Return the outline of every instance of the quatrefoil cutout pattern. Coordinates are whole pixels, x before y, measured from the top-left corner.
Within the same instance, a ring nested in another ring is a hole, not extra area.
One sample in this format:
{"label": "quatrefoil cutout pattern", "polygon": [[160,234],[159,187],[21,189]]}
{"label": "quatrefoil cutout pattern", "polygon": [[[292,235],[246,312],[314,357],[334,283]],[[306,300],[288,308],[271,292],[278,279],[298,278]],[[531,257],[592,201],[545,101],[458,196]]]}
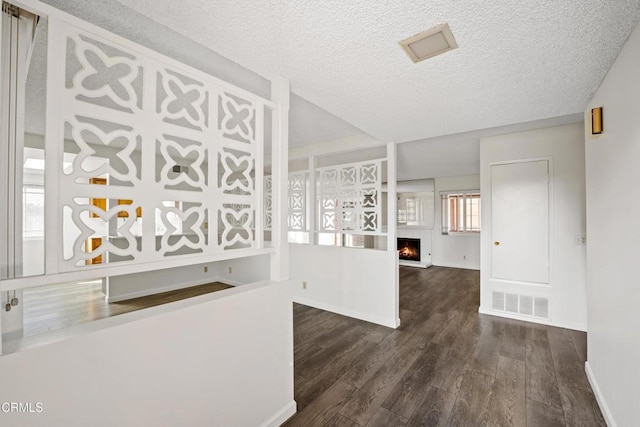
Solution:
{"label": "quatrefoil cutout pattern", "polygon": [[226,94],[221,94],[220,98],[223,116],[221,121],[220,128],[225,136],[237,137],[246,142],[251,143],[255,143],[255,131],[253,121],[255,113],[255,107],[251,104],[242,104]]}
{"label": "quatrefoil cutout pattern", "polygon": [[[207,157],[207,150],[201,145],[192,144],[186,147],[163,137],[158,139],[161,155],[164,160],[164,165],[160,171],[161,181],[165,183],[165,188],[183,183],[195,189],[204,190],[206,187],[206,181],[204,168]],[[175,176],[172,171],[175,165],[188,166],[191,173],[195,174],[195,178],[191,177],[189,173],[180,173]]]}
{"label": "quatrefoil cutout pattern", "polygon": [[341,207],[344,209],[353,209],[357,207],[358,205],[357,193],[353,191],[349,191],[343,193],[340,200],[341,200]]}
{"label": "quatrefoil cutout pattern", "polygon": [[325,212],[322,217],[322,229],[324,230],[331,231],[336,230],[336,217],[334,212]]}
{"label": "quatrefoil cutout pattern", "polygon": [[304,194],[297,193],[293,193],[290,195],[289,202],[289,209],[294,210],[296,210],[303,209],[305,205],[304,200]]}
{"label": "quatrefoil cutout pattern", "polygon": [[377,191],[375,190],[363,190],[362,193],[362,207],[367,208],[375,208],[377,205]]}
{"label": "quatrefoil cutout pattern", "polygon": [[293,192],[300,192],[305,191],[306,178],[306,174],[299,174],[290,174],[288,181],[289,190]]}
{"label": "quatrefoil cutout pattern", "polygon": [[272,197],[265,197],[264,208],[269,211],[273,210],[272,209]]}
{"label": "quatrefoil cutout pattern", "polygon": [[133,82],[137,79],[141,69],[137,62],[125,56],[109,56],[97,46],[78,37],[70,38],[75,44],[75,55],[82,68],[73,78],[73,86],[78,94],[91,98],[107,97],[117,105],[130,111],[138,111],[138,96],[133,86]]}
{"label": "quatrefoil cutout pattern", "polygon": [[[118,205],[106,211],[92,204],[79,203],[75,199],[72,205],[65,205],[71,210],[71,219],[80,232],[73,244],[73,258],[64,260],[75,264],[79,261],[85,261],[109,253],[121,256],[131,256],[135,258],[138,254],[136,237],[132,234],[132,228],[136,221],[136,210],[139,206],[133,203],[128,205]],[[90,238],[96,236],[98,228],[103,228],[121,212],[125,212],[129,215],[123,221],[119,220],[117,224],[116,235],[120,238],[117,246],[112,243],[111,239],[102,237],[102,242],[98,247],[89,252],[86,251],[86,241]]]}
{"label": "quatrefoil cutout pattern", "polygon": [[356,169],[355,167],[349,167],[345,168],[341,168],[341,185],[344,186],[350,186],[355,185],[357,180]]}
{"label": "quatrefoil cutout pattern", "polygon": [[221,179],[221,187],[224,192],[233,192],[249,194],[253,194],[254,182],[251,174],[253,167],[253,155],[246,153],[235,155],[226,151],[222,151],[221,156],[223,171]]}
{"label": "quatrefoil cutout pattern", "polygon": [[[105,132],[93,124],[85,122],[81,122],[74,118],[67,122],[71,127],[72,138],[77,145],[80,151],[73,161],[72,168],[64,173],[75,178],[87,178],[104,175],[106,174],[120,181],[134,183],[139,183],[137,167],[131,156],[136,149],[138,135],[132,131],[122,130],[116,130],[109,132]],[[124,147],[114,155],[121,160],[125,170],[124,172],[119,171],[110,165],[110,162],[104,161],[100,162],[100,166],[92,168],[88,166],[91,162],[87,159],[94,158],[96,151],[90,146],[93,144],[88,141],[98,141],[106,147],[112,147],[116,145],[116,142],[126,142]]]}
{"label": "quatrefoil cutout pattern", "polygon": [[307,204],[306,197],[306,172],[295,172],[288,175],[289,204],[288,209],[288,221],[289,229],[295,231],[306,230],[306,208]]}
{"label": "quatrefoil cutout pattern", "polygon": [[[71,225],[76,233],[71,241],[58,243],[61,250],[57,258],[63,272],[77,271],[85,265],[71,262],[77,253],[79,262],[105,254],[122,261],[160,261],[165,256],[182,256],[196,241],[206,246],[205,253],[212,254],[248,246],[256,247],[265,237],[256,235],[256,225],[262,228],[261,211],[269,211],[264,227],[271,227],[272,199],[263,200],[266,190],[257,180],[262,180],[261,160],[265,113],[274,105],[262,97],[241,89],[105,32],[88,31],[80,24],[65,21],[57,30],[50,49],[53,58],[61,58],[65,65],[56,72],[55,102],[61,107],[50,116],[57,130],[52,150],[73,154],[72,166],[60,171],[59,194],[54,212],[57,226]],[[72,209],[79,209],[73,202],[89,204],[91,197],[99,205],[105,199],[109,207],[120,201],[134,200],[138,205],[120,209],[127,215],[113,215],[108,222],[90,207],[81,208],[85,226],[73,224],[82,220],[77,213],[72,221]],[[93,236],[119,233],[115,242],[120,248],[110,248],[108,239],[91,255],[82,253],[92,223],[105,223],[104,230],[93,229]],[[301,211],[310,208],[304,199],[307,183],[296,180],[293,184],[292,206]],[[185,207],[158,208],[166,200],[186,200]],[[287,197],[286,188],[278,188],[279,201]],[[306,220],[296,215],[292,222],[297,227]],[[153,232],[154,228],[159,235],[140,238],[140,233]],[[108,185],[98,185],[106,176]],[[186,240],[180,238],[183,232],[189,235]],[[138,251],[131,255],[123,248]],[[198,212],[190,207],[199,203]],[[224,234],[225,245],[218,244]],[[78,141],[71,145],[65,138]],[[181,230],[174,232],[170,224]],[[182,225],[175,215],[181,215]],[[62,157],[57,166],[62,167]],[[206,227],[202,222],[206,215]]]}
{"label": "quatrefoil cutout pattern", "polygon": [[323,209],[331,210],[336,208],[336,197],[326,196],[322,201],[322,205]]}
{"label": "quatrefoil cutout pattern", "polygon": [[380,175],[381,161],[368,162],[364,162],[345,164],[338,166],[318,169],[318,197],[317,201],[320,218],[318,222],[319,228],[328,231],[334,230],[325,228],[331,226],[322,216],[326,214],[334,216],[336,231],[342,230],[352,232],[381,233],[379,221],[381,209],[379,196],[381,189]]}
{"label": "quatrefoil cutout pattern", "polygon": [[220,243],[223,248],[227,248],[237,244],[253,246],[253,233],[251,229],[252,223],[251,219],[253,215],[253,209],[249,207],[240,208],[223,205],[220,215],[222,223],[222,234],[220,239]]}
{"label": "quatrefoil cutout pattern", "polygon": [[305,228],[305,223],[304,214],[302,213],[291,213],[289,216],[289,229],[297,231],[304,230]]}
{"label": "quatrefoil cutout pattern", "polygon": [[358,218],[355,211],[348,210],[350,211],[343,211],[341,219],[341,226],[342,230],[352,231],[358,229]]}
{"label": "quatrefoil cutout pattern", "polygon": [[375,164],[371,165],[365,165],[361,166],[360,171],[360,180],[361,184],[375,184],[378,180],[378,166]]}
{"label": "quatrefoil cutout pattern", "polygon": [[167,118],[175,120],[184,119],[190,124],[202,130],[206,125],[207,117],[203,110],[203,106],[207,97],[207,92],[201,85],[193,84],[185,84],[180,79],[173,75],[165,72],[161,79],[163,88],[166,94],[160,106],[161,114]]}
{"label": "quatrefoil cutout pattern", "polygon": [[272,214],[271,212],[267,212],[266,214],[265,212],[264,225],[265,230],[271,230],[272,226]]}
{"label": "quatrefoil cutout pattern", "polygon": [[362,230],[365,231],[375,231],[378,229],[377,214],[374,212],[364,212],[362,215]]}
{"label": "quatrefoil cutout pattern", "polygon": [[337,185],[338,181],[338,171],[334,169],[330,169],[332,170],[325,170],[321,171],[321,186],[329,188],[334,187]]}
{"label": "quatrefoil cutout pattern", "polygon": [[[160,252],[162,256],[168,253],[175,252],[185,247],[193,250],[204,251],[207,245],[206,237],[203,231],[203,226],[207,216],[206,208],[202,206],[192,206],[184,211],[174,206],[168,206],[160,205],[156,208],[160,211],[160,217],[162,224],[167,228],[161,239]],[[192,225],[187,229],[183,228],[182,234],[176,242],[170,243],[170,239],[177,230],[168,218],[168,214],[173,214],[184,224],[190,223]],[[186,237],[187,233],[191,238]]]}
{"label": "quatrefoil cutout pattern", "polygon": [[264,201],[264,226],[265,230],[271,230],[272,226],[272,204],[273,200],[272,193],[272,176],[266,176],[263,181]]}

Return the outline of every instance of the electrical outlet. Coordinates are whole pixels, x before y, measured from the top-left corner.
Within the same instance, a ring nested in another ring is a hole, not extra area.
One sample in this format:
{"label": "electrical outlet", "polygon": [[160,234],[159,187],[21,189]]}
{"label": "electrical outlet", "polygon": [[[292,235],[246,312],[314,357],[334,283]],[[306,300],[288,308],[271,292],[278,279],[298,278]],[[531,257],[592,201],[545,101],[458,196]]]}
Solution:
{"label": "electrical outlet", "polygon": [[228,269],[229,274],[232,274],[232,270],[233,271],[231,266],[229,266]]}
{"label": "electrical outlet", "polygon": [[208,273],[208,266],[204,266],[203,271],[204,269],[204,273]]}
{"label": "electrical outlet", "polygon": [[307,288],[307,283],[308,282],[304,281],[302,283],[302,288],[306,290]]}
{"label": "electrical outlet", "polygon": [[584,235],[576,235],[574,239],[574,243],[577,245],[586,245],[587,243],[587,237]]}

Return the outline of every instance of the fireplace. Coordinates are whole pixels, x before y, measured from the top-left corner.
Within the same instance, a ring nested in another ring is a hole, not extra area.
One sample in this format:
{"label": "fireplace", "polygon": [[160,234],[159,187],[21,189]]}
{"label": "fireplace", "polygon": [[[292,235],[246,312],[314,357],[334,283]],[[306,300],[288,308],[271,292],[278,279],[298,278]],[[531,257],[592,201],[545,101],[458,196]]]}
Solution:
{"label": "fireplace", "polygon": [[406,238],[397,238],[397,249],[399,253],[399,259],[404,260],[416,261],[420,261],[420,239]]}

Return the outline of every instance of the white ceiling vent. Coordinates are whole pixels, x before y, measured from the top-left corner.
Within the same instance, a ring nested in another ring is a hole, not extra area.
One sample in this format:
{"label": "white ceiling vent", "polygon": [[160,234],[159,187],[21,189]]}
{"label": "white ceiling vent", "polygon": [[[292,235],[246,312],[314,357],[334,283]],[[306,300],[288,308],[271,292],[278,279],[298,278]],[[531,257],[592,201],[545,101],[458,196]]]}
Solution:
{"label": "white ceiling vent", "polygon": [[444,23],[428,30],[422,32],[400,42],[400,44],[414,63],[424,60],[443,53],[458,47],[454,37],[447,23]]}

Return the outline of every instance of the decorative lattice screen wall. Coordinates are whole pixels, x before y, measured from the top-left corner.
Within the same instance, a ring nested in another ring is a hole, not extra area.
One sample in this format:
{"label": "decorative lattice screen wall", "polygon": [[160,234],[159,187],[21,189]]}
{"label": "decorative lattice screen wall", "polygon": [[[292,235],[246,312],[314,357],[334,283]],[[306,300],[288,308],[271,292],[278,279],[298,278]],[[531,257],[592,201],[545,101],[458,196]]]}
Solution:
{"label": "decorative lattice screen wall", "polygon": [[[59,271],[72,271],[96,264],[156,261],[171,257],[262,247],[262,218],[255,215],[265,201],[262,194],[263,118],[265,108],[274,108],[270,102],[106,32],[49,19],[49,56],[59,60],[49,61],[48,98],[56,100],[48,104],[47,149],[57,151],[48,155],[63,172],[59,175],[57,203],[59,250]],[[70,164],[62,163],[71,156]]]}
{"label": "decorative lattice screen wall", "polygon": [[[308,195],[307,190],[308,172],[306,171],[288,173],[288,209],[287,222],[289,231],[307,231],[307,215]],[[267,175],[264,179],[264,226],[265,230],[270,230],[272,223],[272,177]]]}
{"label": "decorative lattice screen wall", "polygon": [[317,173],[318,231],[324,232],[368,234],[383,234],[382,226],[381,191],[382,160],[345,164],[338,166],[321,168],[317,169]]}

